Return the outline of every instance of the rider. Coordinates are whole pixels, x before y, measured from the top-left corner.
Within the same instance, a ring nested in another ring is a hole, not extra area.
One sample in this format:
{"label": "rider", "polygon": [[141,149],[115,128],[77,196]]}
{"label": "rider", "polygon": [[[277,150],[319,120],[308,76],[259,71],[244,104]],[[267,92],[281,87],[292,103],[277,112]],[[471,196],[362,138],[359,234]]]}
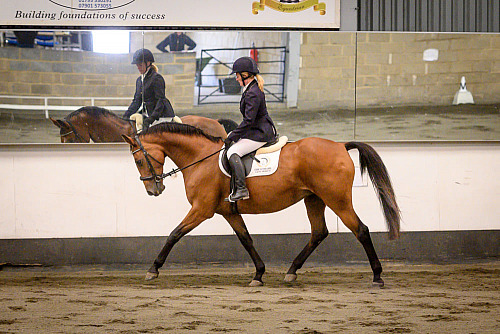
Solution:
{"label": "rider", "polygon": [[236,78],[240,85],[244,87],[240,103],[240,111],[243,116],[243,120],[236,129],[231,132],[225,141],[226,147],[229,147],[227,154],[234,179],[235,177],[235,188],[228,198],[231,202],[249,198],[249,193],[245,181],[245,173],[241,158],[245,155],[254,151],[275,139],[277,135],[276,129],[267,111],[264,90],[264,79],[258,74],[259,70],[256,61],[249,57],[241,57],[234,62],[231,74],[236,73]]}
{"label": "rider", "polygon": [[[165,81],[161,74],[158,73],[158,69],[154,63],[155,59],[151,51],[147,49],[139,49],[134,53],[132,63],[136,65],[141,75],[136,81],[136,89],[133,100],[128,109],[124,114],[124,118],[136,120],[139,125],[142,118],[142,130],[145,130],[156,121],[171,121],[175,116],[174,111],[170,102],[165,95]],[[142,111],[142,115],[136,112],[143,106]]]}

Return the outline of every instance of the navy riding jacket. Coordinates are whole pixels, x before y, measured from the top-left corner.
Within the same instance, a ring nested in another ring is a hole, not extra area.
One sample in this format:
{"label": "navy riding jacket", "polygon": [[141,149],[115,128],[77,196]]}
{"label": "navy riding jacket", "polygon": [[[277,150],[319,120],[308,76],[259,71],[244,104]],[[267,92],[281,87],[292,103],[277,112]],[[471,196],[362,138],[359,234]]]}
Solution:
{"label": "navy riding jacket", "polygon": [[192,50],[196,47],[196,43],[188,36],[183,33],[179,35],[172,33],[156,46],[157,49],[163,52],[170,52],[165,48],[169,45],[170,51],[184,51],[186,45],[188,45],[188,50]]}
{"label": "navy riding jacket", "polygon": [[[162,117],[174,117],[175,115],[169,100],[165,97],[165,82],[163,76],[152,69],[150,69],[144,78],[144,104],[147,112],[144,116],[152,117],[155,121]],[[143,82],[139,76],[136,82],[136,89],[133,100],[128,109],[124,114],[124,118],[128,118],[133,114],[137,112],[142,103],[143,95],[142,97]]]}
{"label": "navy riding jacket", "polygon": [[258,86],[257,81],[253,80],[249,85],[246,91],[242,95],[240,102],[240,111],[243,116],[243,120],[236,129],[231,132],[227,137],[234,142],[237,142],[239,139],[244,138],[260,142],[268,142],[273,141],[277,134],[274,124],[267,111],[265,96]]}

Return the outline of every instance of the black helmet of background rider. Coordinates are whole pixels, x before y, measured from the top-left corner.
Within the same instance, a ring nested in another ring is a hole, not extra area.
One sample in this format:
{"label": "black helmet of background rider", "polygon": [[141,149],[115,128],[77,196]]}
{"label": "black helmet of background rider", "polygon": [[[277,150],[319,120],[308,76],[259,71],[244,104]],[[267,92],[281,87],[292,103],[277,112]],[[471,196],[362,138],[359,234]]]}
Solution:
{"label": "black helmet of background rider", "polygon": [[242,76],[242,72],[247,72],[251,75],[255,75],[259,73],[259,70],[257,64],[253,58],[249,57],[239,57],[233,64],[232,70],[231,74],[238,73],[239,73],[243,80],[247,79],[249,77],[244,77]]}
{"label": "black helmet of background rider", "polygon": [[134,53],[132,63],[130,64],[137,64],[150,62],[151,63],[155,62],[154,56],[153,55],[151,51],[147,49],[139,49]]}

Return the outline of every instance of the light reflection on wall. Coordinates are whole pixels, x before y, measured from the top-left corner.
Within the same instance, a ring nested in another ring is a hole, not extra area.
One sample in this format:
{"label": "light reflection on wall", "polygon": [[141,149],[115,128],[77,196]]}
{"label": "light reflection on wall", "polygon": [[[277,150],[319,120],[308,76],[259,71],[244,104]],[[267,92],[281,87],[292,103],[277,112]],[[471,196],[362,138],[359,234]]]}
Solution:
{"label": "light reflection on wall", "polygon": [[112,53],[116,54],[125,53],[129,53],[130,41],[130,34],[128,31],[120,30],[97,30],[92,32],[93,38],[93,48],[94,52],[103,53]]}

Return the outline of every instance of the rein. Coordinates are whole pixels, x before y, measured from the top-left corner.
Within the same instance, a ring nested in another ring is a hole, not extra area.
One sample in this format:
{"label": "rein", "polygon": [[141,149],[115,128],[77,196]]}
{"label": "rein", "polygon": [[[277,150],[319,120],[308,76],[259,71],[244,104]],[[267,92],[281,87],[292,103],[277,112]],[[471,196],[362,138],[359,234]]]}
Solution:
{"label": "rein", "polygon": [[199,163],[217,154],[223,150],[224,146],[219,150],[207,156],[188,165],[181,168],[173,168],[170,172],[161,174],[162,175],[157,175],[149,158],[150,158],[154,161],[160,165],[164,165],[163,164],[150,155],[145,149],[142,144],[140,140],[138,135],[136,135],[135,138],[140,148],[132,152],[131,151],[132,155],[140,151],[142,151],[146,159],[147,164],[151,174],[151,176],[143,177],[141,175],[140,180],[143,181],[153,180],[157,183],[161,182],[165,178],[169,177],[183,170]]}

